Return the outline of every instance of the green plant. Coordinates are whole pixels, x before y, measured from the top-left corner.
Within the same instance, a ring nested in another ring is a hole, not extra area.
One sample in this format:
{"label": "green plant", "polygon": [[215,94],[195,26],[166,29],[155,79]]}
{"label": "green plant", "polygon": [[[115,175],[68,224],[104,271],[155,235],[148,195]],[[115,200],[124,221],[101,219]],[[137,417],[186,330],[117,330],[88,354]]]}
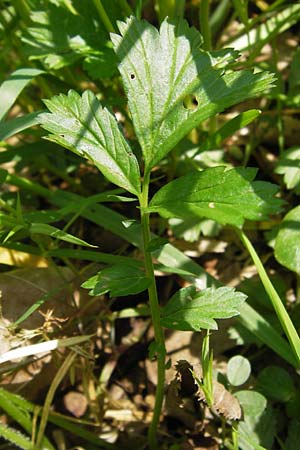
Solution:
{"label": "green plant", "polygon": [[[101,171],[107,179],[132,195],[138,202],[141,219],[141,240],[144,253],[144,269],[119,265],[103,270],[84,284],[94,296],[106,293],[121,296],[138,293],[147,288],[155,340],[150,349],[150,356],[157,359],[158,384],[153,419],[148,432],[149,448],[157,448],[157,429],[163,400],[165,373],[165,348],[163,327],[185,330],[217,329],[215,319],[228,318],[238,314],[246,297],[230,288],[208,288],[200,292],[193,286],[179,290],[161,310],[157,293],[152,254],[165,245],[165,241],[151,237],[149,214],[158,213],[164,217],[179,217],[185,219],[196,217],[213,219],[223,225],[233,226],[245,242],[241,229],[246,219],[259,221],[280,211],[282,202],[273,196],[278,189],[269,183],[253,180],[257,169],[216,167],[190,173],[165,185],[150,199],[149,192],[151,172],[188,132],[205,120],[214,116],[228,107],[247,98],[260,94],[273,85],[273,78],[271,74],[229,70],[238,54],[230,49],[212,53],[206,53],[200,49],[201,39],[197,31],[181,20],[163,22],[159,32],[150,24],[132,17],[125,22],[119,23],[120,35],[112,34],[112,40],[117,56],[133,124],[141,149],[143,158],[140,163],[125,138],[114,116],[107,108],[103,108],[96,96],[89,91],[84,92],[82,96],[73,91],[45,101],[50,112],[38,116],[42,126],[51,133],[47,139],[65,147],[87,159]],[[287,317],[276,311],[282,320],[299,364],[299,338],[291,322],[286,325]],[[287,331],[292,330],[292,337]]]}

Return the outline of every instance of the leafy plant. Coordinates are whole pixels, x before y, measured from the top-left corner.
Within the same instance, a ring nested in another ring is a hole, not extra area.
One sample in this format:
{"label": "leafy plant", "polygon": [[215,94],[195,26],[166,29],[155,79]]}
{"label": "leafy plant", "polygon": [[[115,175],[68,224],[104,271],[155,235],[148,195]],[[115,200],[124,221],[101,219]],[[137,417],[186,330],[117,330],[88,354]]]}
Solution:
{"label": "leafy plant", "polygon": [[[106,269],[85,283],[85,287],[90,288],[95,295],[110,291],[112,295],[128,295],[148,288],[149,301],[155,337],[155,345],[151,347],[151,356],[156,355],[158,380],[154,413],[148,435],[150,449],[157,449],[157,430],[163,399],[165,372],[165,348],[163,327],[198,330],[202,328],[213,329],[217,326],[213,318],[227,318],[236,315],[245,297],[229,288],[207,289],[199,293],[193,286],[179,291],[161,311],[159,304],[151,252],[150,213],[157,212],[166,217],[206,217],[239,229],[243,226],[245,219],[261,220],[280,211],[282,202],[274,197],[277,189],[271,184],[253,180],[257,170],[251,169],[217,167],[193,172],[166,185],[157,192],[149,203],[149,191],[151,170],[168,154],[181,139],[197,125],[233,104],[263,92],[267,88],[271,87],[274,80],[271,74],[229,70],[237,55],[233,50],[224,50],[214,53],[206,53],[200,49],[201,36],[183,20],[164,20],[159,31],[147,22],[132,18],[118,24],[121,35],[112,34],[112,42],[120,62],[119,66],[136,135],[138,139],[143,157],[143,165],[139,163],[133,151],[123,136],[114,116],[104,108],[91,92],[86,92],[81,96],[72,91],[45,102],[50,112],[40,115],[41,126],[51,133],[49,139],[88,159],[112,182],[135,196],[139,203],[145,266],[145,277],[139,269],[130,268],[132,280],[145,279],[145,284],[130,283],[125,290],[114,287],[114,281],[128,275],[128,269],[116,268]],[[189,99],[194,102],[195,108],[189,108]]]}
{"label": "leafy plant", "polygon": [[[279,448],[283,450],[296,448],[299,440],[299,384],[296,372],[300,359],[299,322],[300,283],[298,257],[299,243],[299,140],[297,135],[299,104],[299,51],[297,47],[300,7],[289,2],[212,1],[188,2],[181,1],[73,0],[16,0],[0,2],[1,77],[0,160],[6,170],[0,169],[1,194],[0,205],[1,244],[0,251],[1,275],[1,350],[9,338],[9,349],[0,356],[0,371],[5,383],[24,366],[29,369],[31,360],[52,349],[51,362],[63,362],[43,399],[42,394],[32,403],[1,388],[1,411],[15,422],[0,426],[0,437],[21,448],[53,447],[52,439],[57,447],[120,448],[126,435],[125,448],[145,448],[144,430],[152,419],[152,396],[156,391],[156,403],[148,439],[150,447],[181,448],[187,439],[204,446],[222,445],[231,450]],[[55,273],[73,273],[72,281],[62,278],[63,286],[71,292],[74,285],[75,315],[52,330],[53,313],[48,310],[43,327],[33,330],[22,329],[57,293],[64,304],[66,300],[60,287],[45,287],[41,295],[22,307],[23,295],[8,292],[2,278],[13,277],[19,272],[9,268],[20,265],[49,266]],[[143,401],[143,419],[137,423],[138,437],[114,425],[111,430],[118,438],[117,444],[109,444],[100,434],[118,411],[110,409],[110,392],[114,398],[115,379],[122,386],[128,353],[140,359],[128,376],[137,395],[129,394],[138,419]],[[60,409],[62,394],[58,387],[74,389],[78,381],[89,403],[86,415],[78,419],[55,413]],[[190,351],[191,363],[177,361],[175,378],[165,391],[165,373],[175,356],[172,340],[182,341],[183,352]],[[165,396],[165,417],[178,419],[177,437],[166,419],[161,424],[160,439],[156,436],[162,401]],[[7,298],[19,299],[17,317],[7,325]],[[194,367],[195,343],[202,340],[202,371]],[[140,348],[150,341],[146,371],[142,371]],[[203,436],[192,428],[204,419],[209,422]],[[43,129],[29,128],[41,121],[50,134],[42,141]],[[158,385],[149,367],[158,360]],[[219,359],[228,360],[226,374],[217,367]],[[43,97],[50,113],[39,112]],[[140,369],[148,385],[139,382]],[[189,333],[180,330],[194,331],[190,346]],[[22,391],[26,398],[31,383]],[[183,17],[197,28],[189,27]],[[159,31],[152,24],[161,23]]]}

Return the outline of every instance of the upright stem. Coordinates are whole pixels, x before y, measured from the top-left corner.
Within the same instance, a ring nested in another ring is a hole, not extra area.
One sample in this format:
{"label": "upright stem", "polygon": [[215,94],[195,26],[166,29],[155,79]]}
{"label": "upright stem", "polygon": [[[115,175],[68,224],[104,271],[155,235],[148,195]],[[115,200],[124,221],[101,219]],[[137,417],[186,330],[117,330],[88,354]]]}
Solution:
{"label": "upright stem", "polygon": [[[200,29],[203,39],[203,49],[207,51],[212,51],[212,41],[210,21],[210,0],[201,0],[199,12]],[[217,119],[216,115],[209,119],[209,130],[211,134],[215,132],[217,128]]]}
{"label": "upright stem", "polygon": [[204,50],[208,51],[212,51],[211,31],[210,27],[209,18],[210,0],[202,0],[200,5],[199,18],[200,24],[200,28],[203,39],[203,46]]}
{"label": "upright stem", "polygon": [[157,293],[154,271],[151,254],[148,249],[148,245],[151,239],[149,215],[145,210],[148,206],[148,201],[150,174],[145,173],[142,192],[140,197],[141,219],[146,275],[151,281],[148,289],[149,301],[154,331],[157,357],[157,386],[153,416],[148,433],[148,441],[150,450],[155,450],[158,448],[157,439],[157,429],[159,422],[163,401],[165,377],[165,358],[166,352],[164,340],[164,335],[160,320],[160,311]]}
{"label": "upright stem", "polygon": [[115,30],[111,22],[109,17],[106,12],[101,0],[93,0],[94,4],[97,9],[99,16],[103,23],[106,29],[109,33],[114,32],[115,32]]}

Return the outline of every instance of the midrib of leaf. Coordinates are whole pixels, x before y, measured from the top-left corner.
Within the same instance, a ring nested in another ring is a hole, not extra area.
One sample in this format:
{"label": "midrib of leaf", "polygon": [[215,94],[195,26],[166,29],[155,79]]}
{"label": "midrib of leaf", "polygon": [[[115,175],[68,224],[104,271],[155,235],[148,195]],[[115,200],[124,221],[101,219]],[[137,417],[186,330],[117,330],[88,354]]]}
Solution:
{"label": "midrib of leaf", "polygon": [[[142,38],[141,41],[141,45],[144,55],[146,63],[146,72],[147,80],[149,84],[150,90],[149,88],[150,98],[150,112],[152,120],[152,124],[153,122],[154,115],[153,98],[153,86],[152,82],[151,73],[149,66],[147,55],[143,42]],[[152,139],[151,146],[152,152],[153,150],[153,136]]]}
{"label": "midrib of leaf", "polygon": [[[139,75],[139,72],[137,71],[135,66],[131,59],[127,53],[127,60],[130,62],[132,70],[135,76],[135,80],[139,82],[139,84],[144,91],[145,91],[146,93],[147,89]],[[143,128],[143,117],[139,114],[138,113],[138,108],[137,103],[132,101],[130,104],[131,109],[134,104],[135,114],[135,120],[138,121],[139,129]],[[139,53],[141,54],[141,58],[144,58],[145,61],[147,61],[146,66],[146,72],[149,84],[151,79],[149,69],[148,59],[146,56],[145,48],[142,44],[142,39],[140,39],[141,44],[142,48],[142,53],[139,49]],[[151,116],[153,119],[153,100],[152,89],[151,90]],[[131,40],[132,44],[132,46],[134,46],[136,41],[132,38]],[[139,36],[136,36],[137,39],[139,39]],[[152,84],[151,83],[151,88],[152,88]]]}
{"label": "midrib of leaf", "polygon": [[[166,99],[161,117],[159,124],[156,129],[156,133],[154,133],[152,149],[151,156],[152,157],[155,152],[155,148],[154,143],[155,142],[160,131],[162,125],[165,119],[166,114],[169,103],[172,98],[172,87],[176,85],[180,79],[179,77],[181,76],[183,69],[183,65],[181,68],[175,79],[174,79],[176,64],[177,53],[178,47],[178,41],[176,40],[175,42],[173,55],[171,68],[170,72],[169,83],[169,88],[168,95]],[[187,63],[187,58],[188,60],[190,56],[191,55],[187,55],[184,65],[185,68]],[[169,48],[171,43],[169,39]],[[175,53],[175,58],[174,56]]]}
{"label": "midrib of leaf", "polygon": [[[88,99],[89,106],[93,114],[93,118],[95,119],[101,133],[101,137],[82,121],[79,119],[80,124],[91,133],[91,135],[95,138],[95,142],[92,141],[85,136],[82,137],[87,140],[96,146],[100,141],[101,146],[106,149],[108,148],[111,150],[108,154],[110,158],[116,160],[116,149],[117,149],[115,137],[112,131],[114,125],[113,118],[105,108],[100,107],[100,115],[102,113],[107,121],[107,117],[110,125],[106,130],[110,135],[115,146],[108,146],[107,137],[103,129],[101,122],[92,106],[94,106],[90,103],[90,99]],[[81,111],[77,110],[77,115],[80,116],[80,112]],[[123,167],[120,171],[123,172]],[[74,115],[74,116],[76,120],[76,115]],[[107,113],[106,118],[105,113]],[[77,104],[76,107],[77,109]],[[87,155],[88,158],[88,154]]]}
{"label": "midrib of leaf", "polygon": [[[111,153],[112,157],[116,160],[116,149],[117,147],[116,142],[116,138],[113,133],[112,130],[112,125],[111,121],[112,119],[109,115],[109,122],[111,126],[109,128],[109,133],[114,145],[113,145],[111,149]],[[103,134],[105,145],[106,148],[108,148],[108,144],[107,139],[104,133],[103,132],[102,128],[100,127]],[[98,124],[98,119],[97,122]]]}
{"label": "midrib of leaf", "polygon": [[[184,75],[184,71],[188,65],[190,61],[186,61],[184,66],[182,66],[180,72],[176,78],[174,85],[170,86],[168,97],[165,103],[163,113],[159,122],[159,125],[156,129],[155,137],[153,147],[151,148],[155,149],[156,139],[160,131],[162,126],[166,121],[169,104],[168,105],[169,100],[173,98],[175,99],[172,103],[172,107],[176,106],[183,101],[185,96],[191,94],[197,96],[197,92],[196,90],[199,83],[199,79],[195,78],[193,81],[186,85],[185,91],[181,92],[176,98],[173,96],[173,92],[180,81],[182,76]],[[214,110],[215,108],[215,104],[208,101],[205,105],[200,104],[200,100],[197,97],[198,105],[195,111],[190,111],[188,116],[168,137],[166,142],[170,141],[171,143],[173,137],[178,135],[178,130],[183,128],[182,138],[186,133],[185,131],[188,121],[191,120],[191,116],[197,112],[199,108],[203,108],[203,105],[206,109],[206,113],[209,109]],[[210,78],[210,70],[212,69],[209,65],[206,70],[202,72],[201,77],[201,83],[205,80]],[[219,80],[215,79],[206,86],[210,88]],[[151,152],[152,160],[155,156],[155,152]],[[195,125],[200,121],[195,117],[196,120]],[[189,54],[187,59],[191,59]],[[172,112],[171,108],[169,112]],[[173,145],[168,145],[171,147]]]}
{"label": "midrib of leaf", "polygon": [[[99,128],[102,134],[101,139],[102,137],[102,142],[104,141],[106,149],[107,147],[107,143],[104,131],[103,130],[101,124],[98,119],[95,111],[92,106],[92,103],[90,103],[90,99],[88,97],[88,101],[90,109],[93,113],[93,117],[94,117]],[[99,137],[96,133],[94,133],[92,129],[90,131],[90,128],[83,123],[79,117],[79,121],[83,127],[89,130],[97,142],[100,140],[101,143],[101,141]],[[105,111],[105,109],[101,107],[100,111],[101,113]],[[80,112],[78,108],[77,113],[78,117],[80,116]],[[77,105],[75,104],[76,109],[77,109]],[[108,116],[109,118],[110,120],[110,116]],[[110,126],[110,130],[111,132],[111,128]]]}
{"label": "midrib of leaf", "polygon": [[[145,92],[148,91],[149,99],[152,122],[153,124],[153,110],[154,112],[153,103],[153,87],[150,68],[149,69],[149,64],[146,50],[144,46],[143,39],[138,35],[134,37],[140,42],[141,50],[139,50],[141,57],[145,63],[146,75],[147,79],[146,85],[144,84],[137,71],[134,64],[127,54],[127,59],[130,63],[136,80],[138,80],[140,85]],[[142,118],[138,112],[138,107],[136,101],[130,102],[130,106],[134,104],[135,110],[135,117],[137,121],[138,119],[140,129],[143,128],[142,123]],[[135,47],[136,41],[132,36],[131,41],[132,47]],[[150,152],[152,155],[153,144],[153,138],[150,148]],[[147,82],[150,87],[149,91],[147,88]]]}

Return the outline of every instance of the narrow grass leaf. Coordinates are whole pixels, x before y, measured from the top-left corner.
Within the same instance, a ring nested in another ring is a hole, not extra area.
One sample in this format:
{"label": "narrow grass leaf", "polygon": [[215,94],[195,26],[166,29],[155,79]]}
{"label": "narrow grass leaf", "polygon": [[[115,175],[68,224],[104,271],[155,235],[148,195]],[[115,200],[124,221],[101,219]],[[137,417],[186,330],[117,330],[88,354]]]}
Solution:
{"label": "narrow grass leaf", "polygon": [[77,245],[79,245],[96,248],[97,246],[92,245],[83,240],[76,237],[57,228],[51,225],[50,225],[43,223],[31,223],[29,229],[31,234],[40,234],[48,236],[64,241]]}
{"label": "narrow grass leaf", "polygon": [[[75,435],[80,437],[87,442],[94,444],[98,448],[104,448],[113,450],[117,450],[117,447],[113,444],[109,443],[95,435],[95,434],[85,429],[82,425],[81,421],[69,416],[65,416],[61,414],[53,412],[50,412],[49,417],[49,422],[53,423],[61,428],[69,431]],[[0,387],[0,399],[2,403],[3,398],[6,405],[14,405],[17,411],[23,410],[27,415],[29,417],[31,413],[36,412],[39,416],[42,413],[39,410],[37,411],[36,405],[30,402],[19,395],[8,391]],[[30,429],[32,429],[32,425],[30,425]],[[11,417],[15,418],[12,414]],[[53,450],[50,446],[49,449]],[[4,411],[7,411],[6,407]]]}
{"label": "narrow grass leaf", "polygon": [[8,79],[3,82],[0,87],[0,96],[1,100],[0,107],[0,121],[4,119],[7,113],[14,103],[19,95],[27,84],[31,82],[33,78],[45,72],[39,69],[31,68],[22,68],[13,72]]}
{"label": "narrow grass leaf", "polygon": [[[23,450],[34,450],[34,447],[32,443],[29,438],[19,431],[15,429],[0,422],[0,437],[1,437],[12,444],[13,444],[18,448],[22,449]],[[49,447],[45,447],[45,450],[48,448]]]}
{"label": "narrow grass leaf", "polygon": [[12,136],[25,130],[39,123],[38,119],[40,112],[34,112],[29,114],[6,121],[0,122],[0,140],[5,140]]}
{"label": "narrow grass leaf", "polygon": [[[9,392],[2,388],[0,388],[0,401],[1,409],[7,414],[25,430],[30,437],[33,428],[33,424],[32,417],[30,413],[34,411],[29,409],[29,402],[17,395]],[[43,439],[43,448],[46,450],[54,450],[54,448],[45,436]],[[34,450],[34,446],[30,442],[30,450]]]}
{"label": "narrow grass leaf", "polygon": [[243,112],[239,114],[235,117],[227,122],[219,129],[215,132],[210,135],[200,146],[197,150],[193,156],[200,153],[200,152],[219,148],[221,145],[222,141],[248,125],[258,117],[262,111],[255,109]]}

